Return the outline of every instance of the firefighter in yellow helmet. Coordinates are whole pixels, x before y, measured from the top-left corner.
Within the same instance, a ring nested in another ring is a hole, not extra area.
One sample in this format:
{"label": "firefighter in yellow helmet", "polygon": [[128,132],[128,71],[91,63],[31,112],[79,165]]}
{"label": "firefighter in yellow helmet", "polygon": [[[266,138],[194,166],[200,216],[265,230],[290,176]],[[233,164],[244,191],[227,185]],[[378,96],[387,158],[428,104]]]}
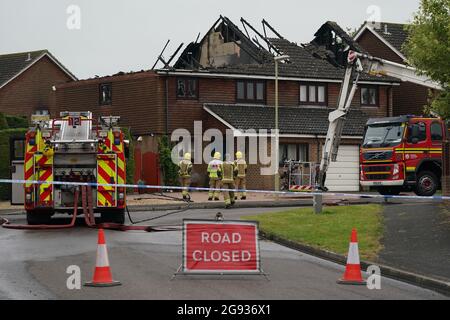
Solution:
{"label": "firefighter in yellow helmet", "polygon": [[44,151],[43,152],[44,156],[48,158],[52,158],[54,155],[54,150],[53,146],[52,146],[50,141],[47,140],[45,143]]}
{"label": "firefighter in yellow helmet", "polygon": [[233,160],[228,153],[226,156],[226,161],[222,165],[222,188],[223,188],[225,204],[227,209],[231,207],[235,202],[235,194],[234,196],[235,184],[234,182],[235,178],[235,164]]}
{"label": "firefighter in yellow helmet", "polygon": [[179,162],[179,174],[181,186],[183,187],[182,193],[184,201],[189,199],[189,190],[191,179],[192,169],[193,165],[191,161],[191,154],[187,152],[184,156],[184,159]]}
{"label": "firefighter in yellow helmet", "polygon": [[210,190],[209,192],[209,196],[208,201],[212,201],[214,197],[215,202],[219,200],[219,193],[220,193],[217,189],[220,189],[221,185],[220,183],[221,181],[222,171],[222,166],[223,162],[221,160],[221,155],[218,151],[214,155],[214,159],[209,163],[207,171],[209,176],[209,188],[211,189],[215,189],[217,190]]}
{"label": "firefighter in yellow helmet", "polygon": [[[235,186],[237,190],[241,190],[241,195],[240,193],[241,200],[246,200],[247,195],[246,194],[245,189],[246,191],[246,183],[247,165],[246,161],[243,156],[243,153],[239,151],[239,152],[236,153],[235,170],[236,179],[235,182]],[[237,201],[237,194],[235,198]]]}

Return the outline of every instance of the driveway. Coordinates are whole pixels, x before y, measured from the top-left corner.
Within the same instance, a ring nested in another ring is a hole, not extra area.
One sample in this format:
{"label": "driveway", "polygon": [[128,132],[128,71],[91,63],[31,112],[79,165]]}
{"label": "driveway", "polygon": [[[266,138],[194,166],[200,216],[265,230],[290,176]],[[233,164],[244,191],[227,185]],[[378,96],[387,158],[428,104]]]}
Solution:
{"label": "driveway", "polygon": [[385,223],[385,230],[383,242],[384,248],[379,257],[380,262],[387,265],[408,271],[448,281],[450,281],[450,205],[435,203],[419,203],[415,202],[410,204],[399,204],[385,205],[384,213]]}

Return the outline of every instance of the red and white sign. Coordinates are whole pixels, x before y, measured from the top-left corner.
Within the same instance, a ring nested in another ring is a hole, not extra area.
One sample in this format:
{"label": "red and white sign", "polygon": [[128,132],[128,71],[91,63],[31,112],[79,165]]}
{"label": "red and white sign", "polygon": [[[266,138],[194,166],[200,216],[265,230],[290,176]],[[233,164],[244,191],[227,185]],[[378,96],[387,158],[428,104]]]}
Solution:
{"label": "red and white sign", "polygon": [[228,221],[216,221],[184,220],[183,237],[183,249],[184,253],[182,269],[184,273],[249,273],[253,272],[257,273],[261,273],[258,236],[258,222]]}

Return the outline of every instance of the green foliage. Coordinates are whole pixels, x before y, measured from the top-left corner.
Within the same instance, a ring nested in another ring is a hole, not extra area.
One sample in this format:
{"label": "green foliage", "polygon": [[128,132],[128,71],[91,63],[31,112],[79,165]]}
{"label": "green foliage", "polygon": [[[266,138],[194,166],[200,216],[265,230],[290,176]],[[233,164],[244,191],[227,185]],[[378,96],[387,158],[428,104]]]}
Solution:
{"label": "green foliage", "polygon": [[160,166],[162,171],[163,176],[163,180],[164,185],[175,186],[179,186],[178,173],[178,166],[172,162],[172,146],[168,137],[164,136],[159,139],[158,144],[160,162]]}
{"label": "green foliage", "polygon": [[[17,136],[22,136],[26,133],[27,129],[5,129],[0,131],[0,179],[10,179],[11,175],[10,170],[10,138]],[[10,200],[10,184],[0,184],[0,200]]]}
{"label": "green foliage", "polygon": [[8,123],[6,117],[3,113],[0,113],[0,130],[8,129],[9,128]]}
{"label": "green foliage", "polygon": [[28,128],[29,124],[27,119],[26,117],[22,117],[6,115],[6,118],[9,128],[13,129],[14,128]]}
{"label": "green foliage", "polygon": [[450,0],[422,0],[419,11],[415,14],[413,22],[407,29],[409,33],[409,37],[404,48],[410,63],[435,81],[439,82],[444,89],[434,100],[431,108],[445,118],[450,118],[450,89],[449,85],[450,81],[450,20],[449,16],[450,12]]}
{"label": "green foliage", "polygon": [[124,134],[125,140],[127,140],[130,142],[129,147],[129,156],[126,161],[126,183],[129,184],[134,184],[135,161],[134,156],[134,149],[135,147],[129,128],[122,128],[122,130]]}

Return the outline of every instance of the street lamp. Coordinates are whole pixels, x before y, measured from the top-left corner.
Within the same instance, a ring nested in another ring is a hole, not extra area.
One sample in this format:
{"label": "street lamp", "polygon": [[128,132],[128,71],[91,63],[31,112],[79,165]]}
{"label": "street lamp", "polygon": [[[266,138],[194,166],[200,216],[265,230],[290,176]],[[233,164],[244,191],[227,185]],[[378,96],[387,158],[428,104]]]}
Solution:
{"label": "street lamp", "polygon": [[283,56],[278,56],[274,57],[275,65],[275,157],[276,161],[275,184],[276,199],[279,199],[280,184],[279,165],[280,160],[279,159],[279,115],[278,111],[279,103],[279,99],[278,76],[278,66],[279,62],[287,61],[290,57],[286,55],[281,55]]}

